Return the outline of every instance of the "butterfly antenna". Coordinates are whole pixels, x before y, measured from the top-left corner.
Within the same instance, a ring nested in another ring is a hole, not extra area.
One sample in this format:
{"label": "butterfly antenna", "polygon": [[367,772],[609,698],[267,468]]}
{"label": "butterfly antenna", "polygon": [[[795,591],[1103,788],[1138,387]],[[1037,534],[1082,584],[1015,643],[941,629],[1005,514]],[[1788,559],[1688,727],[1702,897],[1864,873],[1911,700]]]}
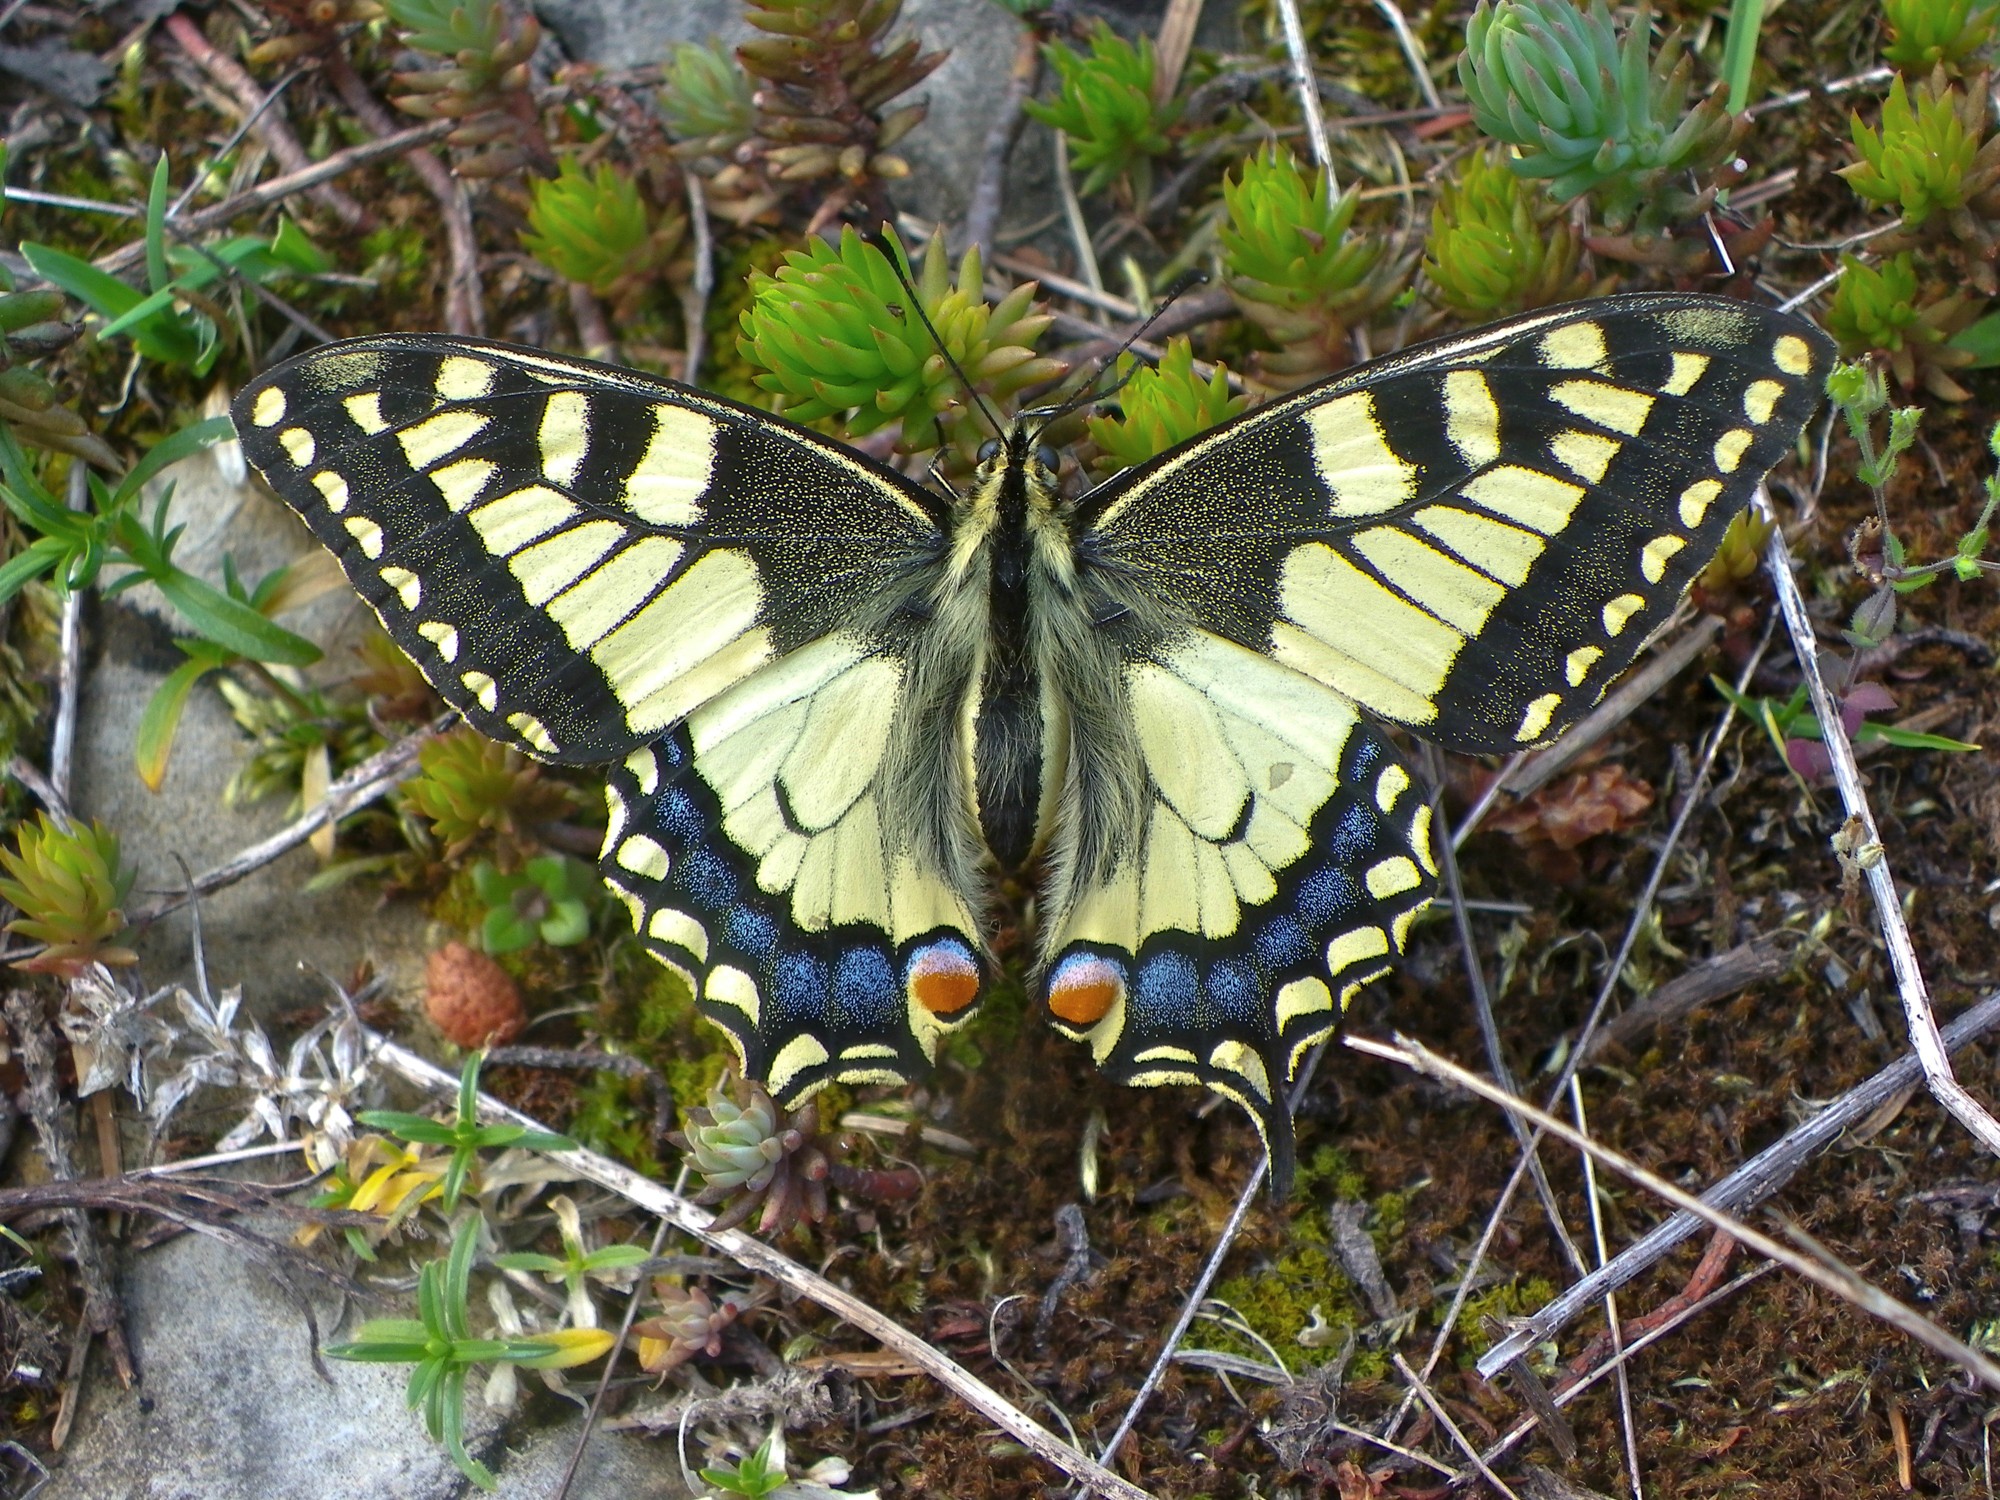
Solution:
{"label": "butterfly antenna", "polygon": [[985,419],[996,437],[1004,434],[1004,425],[975,387],[973,383],[948,349],[931,320],[904,264],[900,244],[889,237],[887,224],[872,237],[890,265],[897,279],[909,296],[910,304],[941,357],[956,376],[973,404]]}
{"label": "butterfly antenna", "polygon": [[1208,280],[1207,272],[1192,268],[1180,276],[1168,287],[1154,311],[1127,336],[1114,353],[1107,358],[1100,358],[1090,377],[1068,398],[1046,415],[1041,427],[1047,428],[1087,402],[1107,399],[1125,387],[1137,370],[1121,376],[1111,385],[1101,390],[1097,387],[1107,370],[1116,368],[1117,364],[1157,323],[1181,296]]}

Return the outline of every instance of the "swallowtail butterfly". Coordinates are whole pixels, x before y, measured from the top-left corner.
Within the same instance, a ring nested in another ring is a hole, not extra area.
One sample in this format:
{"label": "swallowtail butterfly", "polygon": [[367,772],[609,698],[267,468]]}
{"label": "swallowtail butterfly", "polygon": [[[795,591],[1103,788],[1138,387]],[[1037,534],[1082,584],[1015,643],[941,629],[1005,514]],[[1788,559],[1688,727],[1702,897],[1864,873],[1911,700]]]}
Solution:
{"label": "swallowtail butterfly", "polygon": [[1267,1141],[1281,1193],[1293,1158],[1284,1084],[1357,990],[1398,956],[1436,878],[1428,801],[1374,721],[1396,723],[1453,751],[1504,752],[1546,741],[1589,709],[1671,611],[1765,473],[1796,443],[1832,360],[1826,336],[1796,318],[1714,296],[1641,293],[1537,312],[1381,359],[1261,407],[1071,498],[1028,419],[991,444],[966,494],[940,493],[785,419],[643,374],[475,339],[399,333],[338,342],[279,365],[240,393],[233,416],[249,460],[335,554],[391,635],[478,730],[543,761],[610,766],[603,871],[653,954],[683,976],[753,1076],[789,1105],[831,1080],[896,1081],[920,1073],[993,982],[989,894],[1001,876],[1031,875],[1039,892],[1034,983],[1054,1024],[1128,1084],[1202,1083],[1245,1106]]}

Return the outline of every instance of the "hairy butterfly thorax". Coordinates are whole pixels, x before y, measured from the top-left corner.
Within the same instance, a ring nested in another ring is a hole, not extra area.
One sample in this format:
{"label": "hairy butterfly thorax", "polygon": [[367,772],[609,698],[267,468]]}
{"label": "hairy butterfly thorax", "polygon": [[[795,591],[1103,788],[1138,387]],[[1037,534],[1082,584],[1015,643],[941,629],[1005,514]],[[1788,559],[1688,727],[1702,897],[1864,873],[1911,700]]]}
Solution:
{"label": "hairy butterfly thorax", "polygon": [[961,495],[943,495],[804,427],[661,379],[474,339],[390,334],[326,346],[258,377],[233,407],[247,457],[335,554],[389,632],[476,729],[547,761],[606,765],[609,819],[601,866],[652,954],[683,977],[754,1076],[789,1106],[832,1079],[889,1082],[920,1075],[990,985],[993,882],[1025,875],[1039,887],[1034,980],[1053,1022],[1124,1083],[1200,1083],[1242,1103],[1270,1146],[1277,1191],[1291,1176],[1288,1080],[1358,990],[1400,956],[1436,881],[1428,800],[1374,721],[1387,719],[1454,751],[1499,753],[1546,741],[1585,714],[1672,612],[1766,472],[1792,448],[1817,404],[1832,345],[1801,319],[1722,298],[1663,292],[1551,308],[1397,353],[1250,411],[1073,499],[1064,497],[1032,416],[1004,432]]}

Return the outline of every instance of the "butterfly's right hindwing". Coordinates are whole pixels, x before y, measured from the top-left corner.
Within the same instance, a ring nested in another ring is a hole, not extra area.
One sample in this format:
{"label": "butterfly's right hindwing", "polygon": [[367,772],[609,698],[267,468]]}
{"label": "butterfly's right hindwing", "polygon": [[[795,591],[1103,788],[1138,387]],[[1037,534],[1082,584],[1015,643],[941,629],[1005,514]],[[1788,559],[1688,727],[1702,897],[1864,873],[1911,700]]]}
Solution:
{"label": "butterfly's right hindwing", "polygon": [[868,611],[941,544],[933,500],[906,480],[800,428],[643,375],[476,341],[429,335],[385,335],[330,345],[266,373],[239,395],[233,415],[248,458],[333,552],[389,632],[445,697],[485,734],[544,759],[586,764],[621,758],[764,665]]}
{"label": "butterfly's right hindwing", "polygon": [[747,1072],[789,1105],[830,1080],[891,1081],[925,1072],[945,1031],[968,1018],[986,983],[986,961],[968,901],[912,853],[884,799],[899,715],[905,714],[907,663],[893,652],[838,633],[800,649],[699,709],[681,726],[613,768],[608,787],[611,814],[602,861],[604,877],[627,902],[648,950],[689,982],[704,1013],[732,1036]]}

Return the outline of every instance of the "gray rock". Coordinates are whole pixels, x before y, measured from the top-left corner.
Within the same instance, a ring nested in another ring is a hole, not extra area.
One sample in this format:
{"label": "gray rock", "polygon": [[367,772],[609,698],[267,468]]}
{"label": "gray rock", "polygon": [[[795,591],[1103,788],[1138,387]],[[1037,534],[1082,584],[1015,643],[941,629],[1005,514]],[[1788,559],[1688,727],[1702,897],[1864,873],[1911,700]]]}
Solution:
{"label": "gray rock", "polygon": [[[127,1392],[94,1360],[73,1439],[43,1496],[47,1500],[458,1500],[476,1493],[404,1404],[405,1367],[328,1361],[332,1384],[321,1381],[310,1364],[306,1327],[297,1307],[275,1283],[207,1235],[188,1234],[135,1258],[124,1284],[143,1381]],[[507,1500],[537,1500],[550,1494],[573,1449],[580,1418],[570,1417],[501,1442],[499,1423],[474,1390],[467,1399],[468,1449],[493,1471]],[[686,1495],[670,1445],[596,1432],[571,1493],[575,1500],[675,1500]],[[317,1308],[323,1331],[336,1326],[341,1310],[332,1302]]]}

